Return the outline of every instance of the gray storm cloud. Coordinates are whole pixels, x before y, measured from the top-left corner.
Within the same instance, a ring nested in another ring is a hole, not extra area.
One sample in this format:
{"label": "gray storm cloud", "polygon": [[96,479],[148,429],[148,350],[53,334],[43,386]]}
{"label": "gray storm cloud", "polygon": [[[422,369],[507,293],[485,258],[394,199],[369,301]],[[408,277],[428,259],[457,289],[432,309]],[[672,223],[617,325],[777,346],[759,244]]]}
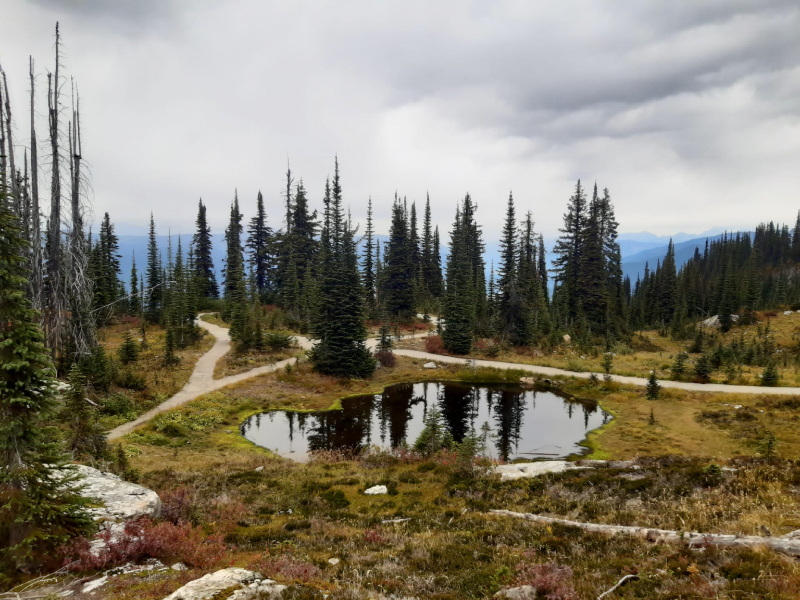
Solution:
{"label": "gray storm cloud", "polygon": [[[436,221],[447,230],[456,200],[468,190],[477,200],[487,239],[499,235],[503,204],[510,188],[523,209],[530,209],[544,235],[556,234],[565,202],[577,177],[610,188],[623,230],[668,233],[716,228],[749,228],[760,219],[791,220],[799,206],[800,169],[800,5],[792,1],[679,3],[671,2],[316,2],[266,3],[249,0],[218,2],[60,0],[9,0],[0,19],[0,61],[11,77],[12,95],[19,107],[25,106],[27,56],[32,53],[42,74],[51,61],[54,21],[61,21],[67,69],[81,87],[86,155],[93,172],[95,214],[108,210],[122,231],[142,231],[152,209],[161,230],[191,231],[198,196],[208,203],[212,225],[220,232],[236,187],[247,216],[261,188],[275,227],[280,225],[282,177],[288,159],[317,204],[336,153],[340,159],[346,198],[356,219],[364,217],[367,196],[373,197],[379,222],[386,224],[394,191],[421,202],[430,191]],[[27,134],[20,121],[16,137],[24,143]]]}

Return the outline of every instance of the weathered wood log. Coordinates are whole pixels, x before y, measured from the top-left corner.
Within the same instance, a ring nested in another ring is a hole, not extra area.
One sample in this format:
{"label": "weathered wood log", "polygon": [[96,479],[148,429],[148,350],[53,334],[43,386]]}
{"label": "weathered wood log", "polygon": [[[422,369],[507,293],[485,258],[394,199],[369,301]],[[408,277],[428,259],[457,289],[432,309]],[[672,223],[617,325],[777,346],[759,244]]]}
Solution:
{"label": "weathered wood log", "polygon": [[556,524],[579,528],[588,531],[613,535],[619,534],[642,538],[652,542],[684,542],[691,546],[755,547],[763,546],[784,554],[795,556],[800,556],[800,539],[793,539],[786,537],[741,536],[740,535],[687,532],[632,526],[610,525],[580,522],[528,513],[522,513],[505,510],[491,510],[490,513],[495,515],[513,517],[544,524]]}

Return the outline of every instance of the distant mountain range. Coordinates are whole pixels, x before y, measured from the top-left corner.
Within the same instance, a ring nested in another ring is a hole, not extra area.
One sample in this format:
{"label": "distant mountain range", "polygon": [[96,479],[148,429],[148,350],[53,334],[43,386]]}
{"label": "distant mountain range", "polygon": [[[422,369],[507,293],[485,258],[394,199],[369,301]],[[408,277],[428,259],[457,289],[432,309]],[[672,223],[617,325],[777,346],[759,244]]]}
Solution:
{"label": "distant mountain range", "polygon": [[[652,268],[665,256],[671,236],[659,236],[646,232],[621,234],[619,238],[620,248],[623,261],[623,274],[629,276],[633,282],[644,273],[645,262]],[[121,258],[122,280],[127,285],[129,281],[132,258],[135,252],[138,273],[145,273],[146,265],[148,237],[144,235],[119,235],[119,241]],[[695,246],[703,249],[706,239],[713,240],[719,239],[723,235],[716,230],[697,234],[678,233],[671,238],[675,241],[676,263],[679,269],[694,253]],[[216,269],[218,283],[222,281],[222,271],[225,255],[225,243],[224,234],[212,234],[213,245],[212,256]],[[498,241],[487,242],[485,256],[487,275],[492,263],[498,265],[500,254]],[[169,238],[165,235],[158,235],[157,239],[163,259],[166,263]],[[193,236],[185,234],[180,236],[185,253]],[[550,251],[555,243],[555,239],[545,239],[546,246]],[[441,249],[443,268],[448,248],[444,245]],[[177,248],[178,235],[172,235],[173,253]],[[388,241],[388,236],[380,235],[376,237],[383,242]],[[551,263],[552,254],[548,254],[548,267]]]}

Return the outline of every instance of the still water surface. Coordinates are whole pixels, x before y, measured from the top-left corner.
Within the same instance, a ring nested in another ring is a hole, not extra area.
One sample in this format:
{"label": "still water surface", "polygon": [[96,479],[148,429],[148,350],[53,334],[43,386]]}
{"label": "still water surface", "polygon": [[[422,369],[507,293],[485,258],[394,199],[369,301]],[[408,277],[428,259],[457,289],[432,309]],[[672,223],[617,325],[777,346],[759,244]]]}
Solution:
{"label": "still water surface", "polygon": [[278,410],[254,415],[241,424],[241,433],[256,444],[298,461],[307,460],[309,453],[317,450],[346,449],[358,450],[374,445],[389,449],[405,444],[412,445],[421,432],[426,411],[433,407],[440,409],[445,424],[456,441],[461,441],[471,430],[480,433],[484,423],[488,423],[491,431],[487,452],[490,457],[504,460],[565,457],[582,450],[579,444],[588,432],[606,423],[611,417],[594,403],[569,400],[550,391],[537,391],[514,385],[480,385],[426,382],[414,384],[400,384],[387,387],[382,394],[353,397],[342,400],[342,409],[302,413]]}

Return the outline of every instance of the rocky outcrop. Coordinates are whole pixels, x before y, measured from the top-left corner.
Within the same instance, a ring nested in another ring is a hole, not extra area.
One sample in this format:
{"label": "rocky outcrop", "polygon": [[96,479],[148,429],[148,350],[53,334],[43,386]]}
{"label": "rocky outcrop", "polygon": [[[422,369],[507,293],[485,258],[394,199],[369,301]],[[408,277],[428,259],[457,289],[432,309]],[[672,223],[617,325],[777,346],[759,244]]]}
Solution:
{"label": "rocky outcrop", "polygon": [[[84,465],[74,465],[80,477],[74,485],[81,486],[81,495],[95,499],[103,506],[90,509],[93,518],[99,525],[101,534],[106,531],[110,532],[110,539],[113,540],[123,533],[126,522],[141,517],[157,518],[161,511],[161,501],[157,493],[145,487],[125,481],[113,474],[103,472]],[[93,553],[99,553],[105,543],[105,539],[95,539],[91,545]]]}
{"label": "rocky outcrop", "polygon": [[165,598],[163,600],[211,600],[224,591],[234,590],[231,595],[226,597],[230,600],[254,600],[272,597],[278,598],[285,587],[265,578],[259,573],[240,568],[228,568],[204,576],[185,585]]}
{"label": "rocky outcrop", "polygon": [[516,463],[505,465],[501,465],[494,468],[494,472],[500,474],[502,482],[511,481],[522,478],[531,478],[550,473],[561,473],[569,470],[592,467],[579,467],[568,461],[545,461],[526,463]]}

